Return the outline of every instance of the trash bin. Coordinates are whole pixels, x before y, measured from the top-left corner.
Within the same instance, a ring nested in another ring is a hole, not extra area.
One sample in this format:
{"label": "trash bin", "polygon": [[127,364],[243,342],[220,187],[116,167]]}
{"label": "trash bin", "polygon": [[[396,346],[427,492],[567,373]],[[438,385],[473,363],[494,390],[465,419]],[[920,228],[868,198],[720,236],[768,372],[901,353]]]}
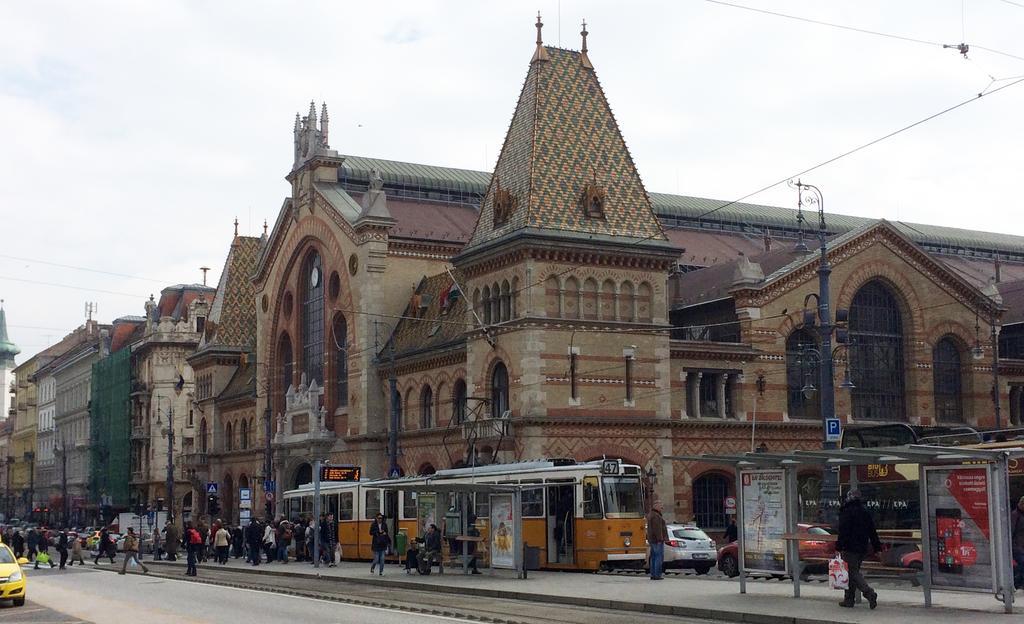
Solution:
{"label": "trash bin", "polygon": [[531,546],[524,544],[524,570],[540,570],[540,548]]}
{"label": "trash bin", "polygon": [[395,545],[394,543],[395,550],[400,559],[404,556],[408,548],[408,537],[406,529],[400,529],[395,538]]}

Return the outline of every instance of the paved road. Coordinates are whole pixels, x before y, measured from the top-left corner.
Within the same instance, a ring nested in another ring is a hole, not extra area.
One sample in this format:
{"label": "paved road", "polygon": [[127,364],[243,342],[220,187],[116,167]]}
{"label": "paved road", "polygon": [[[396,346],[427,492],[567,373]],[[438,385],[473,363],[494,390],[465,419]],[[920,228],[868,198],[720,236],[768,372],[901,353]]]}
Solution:
{"label": "paved road", "polygon": [[13,607],[12,602],[0,602],[0,620],[5,624],[90,624],[79,618],[62,613],[28,600],[23,607]]}
{"label": "paved road", "polygon": [[[41,605],[62,612],[44,622],[95,622],[103,624],[219,624],[241,622],[245,624],[278,624],[282,622],[323,622],[327,624],[440,624],[475,621],[461,617],[468,615],[517,624],[632,624],[638,620],[638,614],[480,598],[323,581],[278,578],[254,579],[245,573],[205,568],[198,582],[183,580],[178,569],[156,570],[149,576],[134,574],[124,576],[88,567],[64,571],[37,571],[30,578],[29,597]],[[441,614],[433,615],[262,591],[208,584],[202,581],[236,582],[240,579],[276,590],[292,589],[322,592],[326,596],[400,606],[435,609]],[[654,624],[685,624],[696,621],[645,614],[642,621]],[[3,609],[0,619],[7,624],[7,616],[18,609]]]}

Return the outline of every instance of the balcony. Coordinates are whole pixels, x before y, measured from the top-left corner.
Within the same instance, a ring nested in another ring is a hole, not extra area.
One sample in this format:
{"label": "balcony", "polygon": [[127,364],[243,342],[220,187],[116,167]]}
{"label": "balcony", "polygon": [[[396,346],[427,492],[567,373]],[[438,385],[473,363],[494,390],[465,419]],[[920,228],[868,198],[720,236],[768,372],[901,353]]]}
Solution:
{"label": "balcony", "polygon": [[187,468],[206,468],[209,464],[209,453],[193,452],[189,452],[179,455],[180,465]]}
{"label": "balcony", "polygon": [[466,441],[500,440],[509,436],[511,430],[510,411],[506,411],[501,418],[487,418],[470,420],[463,423],[462,427],[463,437]]}
{"label": "balcony", "polygon": [[148,433],[145,427],[141,426],[133,426],[131,430],[131,440],[143,440],[148,437]]}
{"label": "balcony", "polygon": [[131,479],[130,479],[132,483],[141,483],[145,481],[145,471],[141,470],[133,470],[131,473]]}

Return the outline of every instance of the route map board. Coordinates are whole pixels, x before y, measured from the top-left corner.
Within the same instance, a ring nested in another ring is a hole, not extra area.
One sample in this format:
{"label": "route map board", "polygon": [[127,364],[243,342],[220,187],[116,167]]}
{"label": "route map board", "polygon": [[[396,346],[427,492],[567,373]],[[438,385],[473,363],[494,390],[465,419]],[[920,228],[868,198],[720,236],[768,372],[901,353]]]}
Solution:
{"label": "route map board", "polygon": [[766,469],[760,470],[741,471],[741,484],[740,501],[743,513],[743,558],[745,571],[750,572],[785,573],[787,569],[785,540],[786,522],[785,470]]}

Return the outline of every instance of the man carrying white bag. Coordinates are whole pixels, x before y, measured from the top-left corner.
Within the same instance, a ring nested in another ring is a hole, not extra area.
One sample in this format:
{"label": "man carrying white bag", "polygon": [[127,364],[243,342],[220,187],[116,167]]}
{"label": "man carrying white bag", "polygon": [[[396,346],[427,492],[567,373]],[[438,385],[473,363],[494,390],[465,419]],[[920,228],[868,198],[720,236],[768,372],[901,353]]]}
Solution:
{"label": "man carrying white bag", "polygon": [[[875,609],[877,605],[877,594],[867,583],[860,569],[864,559],[869,556],[871,547],[876,552],[881,551],[881,545],[873,520],[861,501],[860,491],[852,490],[847,494],[847,499],[840,509],[836,550],[842,555],[830,563],[830,585],[832,585],[832,567],[836,565],[837,577],[835,587],[845,589],[844,600],[838,604],[842,607],[849,608],[855,607],[855,592],[858,588],[867,600],[871,609]],[[846,584],[840,585],[843,565],[846,567],[847,575]]]}

